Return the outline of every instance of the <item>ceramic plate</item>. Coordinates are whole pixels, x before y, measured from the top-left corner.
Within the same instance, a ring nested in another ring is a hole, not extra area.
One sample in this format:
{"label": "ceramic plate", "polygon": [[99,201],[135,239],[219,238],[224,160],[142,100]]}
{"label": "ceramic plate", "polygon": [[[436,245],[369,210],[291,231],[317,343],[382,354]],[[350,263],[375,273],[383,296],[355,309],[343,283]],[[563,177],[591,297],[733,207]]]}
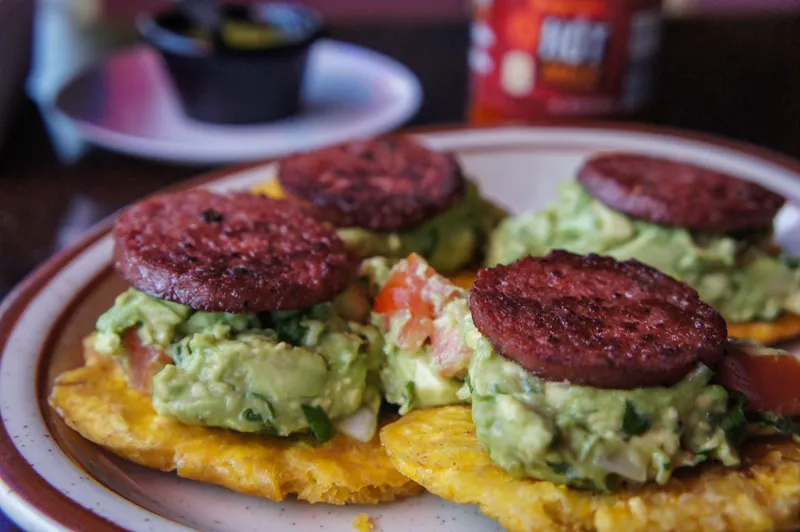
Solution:
{"label": "ceramic plate", "polygon": [[[135,466],[100,450],[65,427],[44,402],[55,374],[80,364],[79,340],[93,328],[93,322],[125,286],[112,272],[110,265],[112,245],[107,222],[97,227],[76,244],[53,258],[19,286],[0,308],[0,507],[30,530],[173,531],[193,529],[242,532],[260,530],[279,532],[295,530],[352,531],[352,519],[362,511],[371,515],[381,532],[430,531],[499,531],[498,524],[480,515],[474,507],[453,505],[428,494],[402,502],[366,507],[335,507],[290,501],[278,504]],[[479,181],[486,194],[517,212],[541,206],[553,199],[559,182],[574,176],[576,169],[589,154],[602,150],[636,150],[694,161],[757,181],[791,198],[800,199],[800,164],[761,150],[716,140],[654,130],[587,127],[579,128],[525,128],[449,130],[421,135],[433,148],[456,151],[469,174]],[[187,185],[206,186],[218,191],[241,190],[275,175],[275,164],[262,163],[229,170]]]}
{"label": "ceramic plate", "polygon": [[411,118],[421,105],[422,93],[419,81],[411,71],[396,61],[378,53],[354,45],[324,39],[315,44],[310,55],[299,115],[263,125],[216,125],[199,122],[185,116],[158,53],[147,46],[137,46],[113,56],[78,76],[64,87],[57,98],[57,107],[90,142],[109,149],[141,157],[186,163],[213,164],[261,159],[390,131]]}

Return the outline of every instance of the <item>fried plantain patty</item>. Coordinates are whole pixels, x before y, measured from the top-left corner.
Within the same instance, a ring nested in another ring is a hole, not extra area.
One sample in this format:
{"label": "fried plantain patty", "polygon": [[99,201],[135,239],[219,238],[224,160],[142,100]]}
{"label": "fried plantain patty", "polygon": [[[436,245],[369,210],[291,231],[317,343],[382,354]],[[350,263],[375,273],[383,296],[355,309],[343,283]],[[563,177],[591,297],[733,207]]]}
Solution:
{"label": "fried plantain patty", "polygon": [[460,405],[413,412],[381,430],[381,441],[398,469],[436,495],[460,504],[477,504],[483,513],[497,520],[510,532],[596,532],[718,532],[796,530],[800,527],[800,445],[787,438],[774,438],[746,443],[741,450],[742,467],[733,468],[712,464],[676,473],[667,485],[630,486],[613,493],[598,493],[515,476],[493,463],[477,438],[469,407]]}
{"label": "fried plantain patty", "polygon": [[369,442],[361,442],[340,434],[323,444],[314,443],[312,436],[287,438],[241,433],[215,428],[183,424],[173,419],[157,415],[148,396],[128,386],[125,376],[119,365],[106,356],[92,352],[87,338],[85,352],[87,365],[64,373],[57,378],[49,397],[49,403],[71,428],[114,454],[141,465],[165,471],[175,471],[180,477],[221,485],[238,492],[279,501],[293,495],[302,500],[314,503],[343,504],[378,504],[419,494],[423,489],[395,470],[381,446],[377,435]]}

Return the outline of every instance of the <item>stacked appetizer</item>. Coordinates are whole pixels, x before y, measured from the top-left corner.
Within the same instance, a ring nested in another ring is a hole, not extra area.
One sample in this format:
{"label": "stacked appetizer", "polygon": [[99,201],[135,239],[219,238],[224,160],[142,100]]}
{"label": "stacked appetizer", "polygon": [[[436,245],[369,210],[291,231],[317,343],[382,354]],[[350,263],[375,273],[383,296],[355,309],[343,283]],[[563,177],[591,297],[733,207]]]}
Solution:
{"label": "stacked appetizer", "polygon": [[[86,346],[88,366],[59,376],[49,401],[70,426],[89,439],[133,461],[276,500],[292,493],[310,502],[374,503],[416,493],[419,489],[393,469],[375,436],[381,399],[379,377],[381,339],[377,330],[366,323],[370,303],[356,280],[356,265],[335,231],[285,203],[249,194],[220,195],[198,190],[153,197],[124,211],[114,224],[115,266],[119,275],[131,285],[97,321],[97,330]],[[365,468],[355,472],[347,464],[363,460]]]}
{"label": "stacked appetizer", "polygon": [[578,253],[601,253],[620,259],[635,258],[683,281],[697,289],[702,299],[720,312],[728,322],[733,336],[756,338],[767,344],[800,334],[800,271],[773,246],[770,239],[773,218],[784,202],[783,198],[756,184],[691,164],[636,154],[610,153],[591,157],[579,171],[577,182],[569,182],[563,187],[558,203],[538,212],[529,213],[503,222],[493,234],[487,259],[489,264],[506,264],[527,255],[542,256],[552,249],[564,249]]}
{"label": "stacked appetizer", "polygon": [[[553,208],[502,222],[492,236],[487,260],[500,265],[480,270],[470,290],[443,276],[475,264],[503,213],[482,198],[454,158],[404,137],[351,143],[283,159],[277,179],[248,194],[218,194],[198,189],[152,197],[121,212],[113,227],[115,270],[130,285],[99,318],[85,345],[85,365],[58,377],[48,401],[70,427],[112,452],[143,465],[279,501],[292,494],[311,503],[380,503],[428,491],[457,502],[475,504],[510,530],[785,530],[800,523],[800,448],[792,439],[800,435],[800,361],[786,352],[732,336],[780,338],[800,330],[800,272],[770,244],[770,224],[783,199],[757,185],[692,165],[637,155],[607,154],[590,159]],[[399,416],[380,412],[383,401],[398,406]]]}
{"label": "stacked appetizer", "polygon": [[[765,530],[796,525],[796,501],[800,494],[800,455],[790,437],[800,395],[796,386],[774,392],[775,383],[762,377],[790,372],[789,382],[800,383],[800,362],[787,353],[728,338],[725,320],[689,286],[635,260],[619,262],[609,257],[555,251],[542,258],[527,257],[510,265],[480,270],[469,296],[469,313],[460,330],[472,355],[466,380],[472,405],[415,411],[382,430],[382,441],[397,468],[432,492],[455,502],[475,503],[509,530],[681,530],[704,529]],[[758,440],[766,434],[784,436]]]}
{"label": "stacked appetizer", "polygon": [[487,236],[504,214],[500,209],[482,198],[476,184],[466,179],[458,162],[452,154],[432,151],[409,137],[398,137],[348,143],[312,152],[290,156],[280,162],[278,178],[254,190],[274,197],[285,198],[316,217],[335,226],[348,248],[363,258],[378,256],[400,259],[413,252],[426,258],[441,273],[453,273],[473,263],[479,256]]}

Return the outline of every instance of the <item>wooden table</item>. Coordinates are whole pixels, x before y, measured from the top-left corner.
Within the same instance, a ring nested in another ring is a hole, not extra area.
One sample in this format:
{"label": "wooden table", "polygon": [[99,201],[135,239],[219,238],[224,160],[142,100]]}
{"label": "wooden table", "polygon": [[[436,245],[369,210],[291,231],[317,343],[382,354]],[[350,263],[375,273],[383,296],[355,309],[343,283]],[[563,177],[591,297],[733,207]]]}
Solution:
{"label": "wooden table", "polygon": [[[798,158],[800,153],[800,16],[784,16],[770,18],[668,21],[655,101],[648,122],[716,133],[766,146]],[[101,150],[94,151],[71,168],[60,165],[50,147],[40,119],[32,103],[23,108],[17,125],[10,133],[10,141],[0,157],[0,296],[4,295],[28,272],[95,222],[143,195],[191,176],[203,170],[138,160]],[[421,79],[425,94],[425,104],[410,125],[426,125],[462,122],[466,106],[468,78],[466,59],[469,30],[467,21],[462,22],[336,27],[332,31],[333,37],[376,49],[405,62]],[[15,530],[0,514],[0,532]]]}

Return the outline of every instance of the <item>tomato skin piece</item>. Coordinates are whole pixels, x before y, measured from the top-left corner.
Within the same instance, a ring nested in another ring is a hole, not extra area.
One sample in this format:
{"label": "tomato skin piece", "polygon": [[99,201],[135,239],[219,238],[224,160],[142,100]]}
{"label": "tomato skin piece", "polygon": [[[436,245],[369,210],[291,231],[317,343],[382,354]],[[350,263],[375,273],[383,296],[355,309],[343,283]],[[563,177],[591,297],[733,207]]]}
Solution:
{"label": "tomato skin piece", "polygon": [[138,390],[144,393],[149,393],[153,375],[165,365],[173,362],[164,351],[153,347],[144,345],[139,336],[137,328],[135,327],[127,330],[123,337],[123,345],[128,355],[128,374],[131,385]]}
{"label": "tomato skin piece", "polygon": [[423,289],[428,280],[437,274],[418,254],[411,254],[406,260],[404,268],[394,267],[384,286],[377,296],[373,308],[374,312],[383,314],[392,315],[401,310],[409,310],[413,316],[431,317],[433,312],[433,305],[423,299]]}
{"label": "tomato skin piece", "polygon": [[458,378],[463,379],[467,373],[467,367],[472,355],[472,350],[468,348],[461,338],[458,331],[445,327],[437,326],[434,323],[434,329],[430,336],[431,340],[431,345],[434,357],[434,361],[439,368],[442,376],[449,378]]}
{"label": "tomato skin piece", "polygon": [[727,389],[741,393],[747,397],[749,401],[745,407],[746,412],[772,412],[781,416],[800,416],[800,362],[796,357],[789,355],[764,354],[760,355],[732,354],[725,357],[718,367],[716,380]]}
{"label": "tomato skin piece", "polygon": [[401,312],[409,312],[409,318],[399,335],[398,342],[405,349],[415,351],[420,348],[432,332],[432,323],[434,311],[434,305],[424,297],[424,288],[427,282],[437,274],[418,254],[411,254],[406,260],[402,267],[395,267],[376,298],[373,311],[384,315],[385,325],[388,329],[392,317]]}

